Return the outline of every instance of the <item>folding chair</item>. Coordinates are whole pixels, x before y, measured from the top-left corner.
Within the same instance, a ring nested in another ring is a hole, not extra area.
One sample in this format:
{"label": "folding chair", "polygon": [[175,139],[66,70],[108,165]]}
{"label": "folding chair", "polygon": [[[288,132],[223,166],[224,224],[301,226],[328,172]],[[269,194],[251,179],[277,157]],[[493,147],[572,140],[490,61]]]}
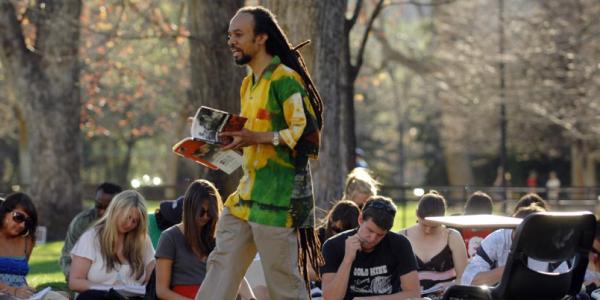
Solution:
{"label": "folding chair", "polygon": [[[490,288],[477,286],[466,286],[458,285],[450,287],[444,295],[443,300],[481,299],[492,300],[551,300],[568,299],[576,295],[580,291],[588,262],[588,253],[592,246],[595,230],[595,216],[588,212],[562,213],[546,212],[533,214],[526,217],[518,228],[507,261],[502,278],[498,286]],[[530,269],[527,265],[528,258],[551,263],[567,262],[569,269],[566,273],[541,272]]]}

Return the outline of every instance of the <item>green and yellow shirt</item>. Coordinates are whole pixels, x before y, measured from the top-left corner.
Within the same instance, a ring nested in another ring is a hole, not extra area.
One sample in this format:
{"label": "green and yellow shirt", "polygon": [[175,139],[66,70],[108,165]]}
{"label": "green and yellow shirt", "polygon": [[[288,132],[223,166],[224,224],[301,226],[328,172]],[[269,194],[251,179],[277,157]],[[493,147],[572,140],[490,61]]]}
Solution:
{"label": "green and yellow shirt", "polygon": [[279,57],[274,56],[270,64],[263,72],[260,78],[255,82],[252,73],[245,77],[241,86],[241,115],[248,119],[245,125],[246,129],[257,132],[265,132],[278,131],[281,139],[286,143],[275,146],[268,144],[257,144],[243,148],[243,176],[237,189],[227,200],[225,204],[233,215],[245,220],[265,225],[292,228],[314,227],[314,203],[312,189],[312,182],[308,160],[308,155],[295,150],[305,129],[313,123],[308,121],[315,119],[315,114],[309,101],[301,78],[298,73],[281,63]]}

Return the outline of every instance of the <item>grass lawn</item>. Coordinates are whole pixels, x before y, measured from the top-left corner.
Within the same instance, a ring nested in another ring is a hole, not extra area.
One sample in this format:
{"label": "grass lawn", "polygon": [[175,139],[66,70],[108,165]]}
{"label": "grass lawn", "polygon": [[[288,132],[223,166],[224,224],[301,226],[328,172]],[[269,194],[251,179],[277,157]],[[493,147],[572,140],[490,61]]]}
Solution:
{"label": "grass lawn", "polygon": [[64,276],[59,266],[58,261],[63,244],[63,241],[57,241],[44,244],[36,245],[30,258],[30,271],[27,277],[28,282],[30,286],[39,287],[51,286],[56,290],[68,290]]}
{"label": "grass lawn", "polygon": [[[52,286],[54,290],[59,290],[68,291],[64,276],[59,266],[58,261],[63,244],[63,241],[56,241],[37,245],[34,249],[30,259],[30,272],[27,277],[28,282],[31,286],[39,288],[47,286]],[[416,202],[409,202],[405,210],[399,205],[392,231],[396,232],[402,228],[415,224],[416,219],[415,214]],[[149,201],[148,206],[150,211],[154,211],[158,206],[158,201]],[[404,220],[404,212],[407,214]]]}

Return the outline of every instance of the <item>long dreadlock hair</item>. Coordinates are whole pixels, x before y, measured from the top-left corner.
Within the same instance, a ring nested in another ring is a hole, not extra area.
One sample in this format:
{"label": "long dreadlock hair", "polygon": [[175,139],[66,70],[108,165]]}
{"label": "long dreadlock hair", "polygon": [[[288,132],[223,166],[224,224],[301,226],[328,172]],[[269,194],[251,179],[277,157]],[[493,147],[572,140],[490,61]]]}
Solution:
{"label": "long dreadlock hair", "polygon": [[254,34],[266,34],[268,38],[266,42],[266,49],[267,53],[273,56],[277,55],[283,64],[291,68],[299,74],[304,82],[305,87],[308,93],[310,102],[316,114],[319,129],[321,129],[323,120],[322,116],[323,110],[323,103],[320,95],[309,74],[299,49],[311,41],[306,41],[295,47],[292,47],[287,37],[279,25],[274,15],[267,9],[261,6],[250,6],[239,9],[237,13],[248,13],[253,15],[254,19]]}
{"label": "long dreadlock hair", "polygon": [[[299,49],[311,41],[306,41],[295,47],[292,47],[287,37],[279,25],[274,15],[266,8],[259,6],[250,6],[239,9],[237,13],[250,13],[254,18],[254,34],[266,34],[268,37],[266,43],[266,52],[273,56],[277,55],[283,64],[289,67],[298,73],[304,82],[305,89],[307,90],[310,103],[316,115],[318,129],[321,130],[323,125],[323,103],[320,95],[309,74]],[[324,259],[321,253],[321,247],[320,242],[313,227],[309,228],[297,228],[298,252],[298,268],[304,279],[309,296],[310,298],[310,282],[308,273],[308,263],[318,273],[320,268],[324,263]]]}

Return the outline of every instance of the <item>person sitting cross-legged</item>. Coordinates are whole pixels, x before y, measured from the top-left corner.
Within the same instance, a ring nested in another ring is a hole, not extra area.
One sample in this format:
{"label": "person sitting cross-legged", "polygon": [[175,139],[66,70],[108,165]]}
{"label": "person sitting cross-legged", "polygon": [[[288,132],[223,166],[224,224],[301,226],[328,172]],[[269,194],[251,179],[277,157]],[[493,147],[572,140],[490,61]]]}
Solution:
{"label": "person sitting cross-legged", "polygon": [[405,299],[418,298],[420,294],[419,280],[416,269],[416,261],[410,243],[405,237],[390,231],[395,217],[396,207],[389,198],[381,196],[372,196],[367,201],[363,209],[362,215],[359,219],[359,228],[347,231],[333,237],[325,242],[322,250],[325,263],[321,268],[323,296],[324,300],[359,299],[370,296],[386,296],[385,299]]}

